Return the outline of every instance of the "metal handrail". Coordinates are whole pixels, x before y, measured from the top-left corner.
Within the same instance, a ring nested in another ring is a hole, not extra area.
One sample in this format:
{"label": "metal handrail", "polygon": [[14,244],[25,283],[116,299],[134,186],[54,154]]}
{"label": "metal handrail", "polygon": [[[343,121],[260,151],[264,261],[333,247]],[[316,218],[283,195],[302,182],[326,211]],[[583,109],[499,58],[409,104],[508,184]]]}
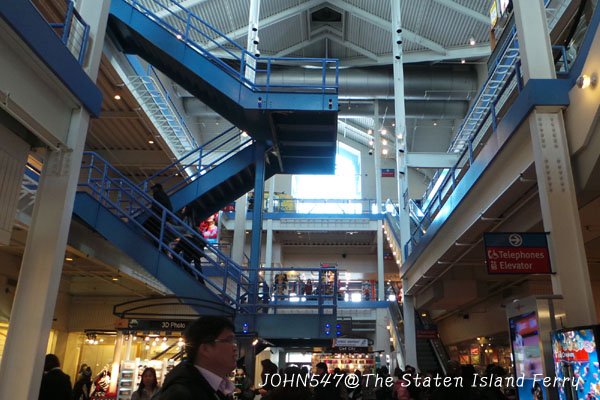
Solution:
{"label": "metal handrail", "polygon": [[[339,59],[317,58],[260,57],[250,52],[186,8],[173,0],[148,0],[143,3],[139,0],[123,0],[136,8],[141,12],[168,30],[179,40],[185,42],[188,46],[212,61],[224,71],[252,90],[258,92],[286,91],[300,89],[309,93],[328,93],[337,94],[339,85]],[[311,63],[320,65],[322,76],[321,84],[315,85],[292,85],[280,84],[274,85],[270,83],[270,78],[273,64],[280,63]],[[239,61],[239,69],[234,68],[206,49],[206,45],[201,45],[200,41],[214,45],[234,60]],[[256,73],[265,73],[267,83],[259,85],[245,77],[246,69],[252,70]],[[328,71],[333,71],[335,75],[333,84],[329,82]],[[163,18],[159,17],[155,12],[159,10],[167,15]],[[266,68],[262,69],[257,67],[258,63],[266,64]],[[220,41],[226,41],[222,45]]]}
{"label": "metal handrail", "polygon": [[[138,187],[147,192],[151,184],[161,184],[164,190],[169,194],[173,194],[184,186],[193,181],[232,157],[239,152],[254,143],[254,140],[248,136],[242,131],[235,127],[231,127],[201,146],[193,150],[182,156],[170,164],[139,183]],[[186,174],[175,175],[169,171],[174,169],[181,171],[186,171]]]}
{"label": "metal handrail", "polygon": [[[69,50],[77,60],[80,65],[83,65],[88,45],[90,28],[81,16],[76,9],[72,0],[66,0],[67,8],[64,22],[60,23],[49,23],[50,26],[56,30],[62,29],[62,34],[58,34],[62,42]],[[72,28],[75,22],[82,28],[79,36],[77,36],[78,31]]]}
{"label": "metal handrail", "polygon": [[[492,71],[479,93],[476,100],[471,107],[448,151],[460,152],[460,157],[452,168],[438,170],[432,179],[423,196],[423,217],[412,232],[409,240],[405,243],[404,250],[405,258],[411,252],[413,247],[425,233],[437,213],[445,203],[445,198],[454,190],[462,175],[462,168],[468,169],[474,161],[474,149],[484,136],[490,126],[494,134],[497,127],[496,107],[502,107],[508,96],[516,89],[520,92],[523,86],[520,70],[520,62],[516,29],[514,27],[505,45],[504,50],[498,58]],[[552,48],[560,50],[563,56],[563,67],[565,63],[566,52],[559,45]],[[555,24],[557,19],[553,19],[550,24]]]}
{"label": "metal handrail", "polygon": [[[219,250],[209,243],[193,228],[188,226],[175,214],[168,210],[133,184],[98,154],[85,151],[78,190],[87,192],[103,204],[108,210],[130,226],[148,236],[158,249],[193,275],[204,280],[205,284],[225,301],[239,309],[239,299],[247,293],[250,283],[247,272],[223,254]],[[170,244],[170,239],[179,239],[199,260],[198,264],[192,261],[188,261],[185,256],[175,251]],[[208,267],[219,270],[223,280],[222,284],[213,281],[202,271],[201,267]],[[153,225],[143,223],[132,217],[132,210],[143,208],[148,217],[145,222],[152,221]],[[200,264],[201,258],[207,261]]]}

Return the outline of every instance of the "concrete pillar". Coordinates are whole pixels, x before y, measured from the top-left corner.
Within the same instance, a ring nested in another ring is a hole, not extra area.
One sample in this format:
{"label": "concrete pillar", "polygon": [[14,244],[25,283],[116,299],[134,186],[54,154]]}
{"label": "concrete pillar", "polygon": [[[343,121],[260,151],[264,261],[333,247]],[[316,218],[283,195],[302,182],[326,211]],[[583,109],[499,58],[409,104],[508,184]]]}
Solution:
{"label": "concrete pillar", "polygon": [[[260,0],[250,0],[249,18],[247,38],[247,45],[246,49],[251,55],[258,54],[258,28],[259,22]],[[246,59],[247,66],[245,72],[245,76],[250,82],[255,82],[255,74],[256,60],[252,57],[248,56]]]}
{"label": "concrete pillar", "polygon": [[231,253],[231,257],[234,262],[242,266],[244,259],[245,238],[246,232],[245,228],[247,208],[247,195],[245,194],[236,200],[235,205],[235,211],[234,228],[232,248]]}
{"label": "concrete pillar", "polygon": [[414,297],[405,294],[403,297],[403,307],[404,329],[404,352],[405,358],[404,358],[406,365],[410,365],[418,368],[416,348],[416,335],[415,314]]}
{"label": "concrete pillar", "polygon": [[[535,108],[529,117],[528,122],[531,134],[544,230],[549,233],[548,238],[550,257],[555,274],[551,277],[554,294],[563,295],[567,321],[569,326],[594,324],[596,320],[595,305],[591,285],[581,228],[571,163],[562,111],[561,109]],[[525,85],[529,79],[556,79],[544,6],[542,0],[515,0],[514,5],[516,26],[519,39],[523,74]]]}
{"label": "concrete pillar", "polygon": [[[72,112],[67,141],[68,149],[49,152],[44,164],[22,262],[0,372],[0,398],[37,399],[42,375],[44,358],[55,307],[64,259],[74,200],[87,130],[89,122],[89,114],[81,108]],[[81,15],[90,26],[90,55],[86,72],[95,80],[100,59],[109,7],[109,1],[86,2],[80,10]]]}
{"label": "concrete pillar", "polygon": [[408,194],[405,198],[405,193],[408,193],[408,174],[405,160],[406,144],[406,127],[404,93],[403,50],[402,28],[400,0],[391,0],[392,22],[391,26],[392,32],[394,89],[395,121],[396,163],[398,185],[399,216],[401,255],[402,263],[407,255],[404,253],[405,245],[410,238],[410,223],[408,205]]}

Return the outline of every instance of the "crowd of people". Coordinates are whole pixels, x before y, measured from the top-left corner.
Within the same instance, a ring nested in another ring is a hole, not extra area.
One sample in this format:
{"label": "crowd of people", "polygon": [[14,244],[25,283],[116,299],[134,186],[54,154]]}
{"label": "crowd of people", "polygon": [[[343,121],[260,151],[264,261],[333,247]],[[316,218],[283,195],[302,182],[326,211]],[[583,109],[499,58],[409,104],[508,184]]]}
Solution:
{"label": "crowd of people", "polygon": [[[417,385],[417,381],[430,377],[441,377],[443,374],[419,373],[408,364],[404,371],[397,367],[391,377],[387,366],[378,367],[376,374],[361,374],[360,370],[350,371],[335,369],[329,372],[327,364],[321,362],[316,365],[315,376],[305,367],[290,366],[284,370],[280,369],[269,359],[262,360],[261,386],[255,388],[243,369],[237,387],[230,379],[231,374],[236,368],[239,354],[234,325],[229,319],[217,316],[204,316],[189,325],[184,335],[186,358],[166,375],[163,386],[159,387],[155,370],[147,367],[143,372],[139,386],[132,396],[131,400],[182,400],[229,399],[250,400],[256,399],[271,400],[508,400],[512,399],[510,388],[504,388],[494,385],[479,387],[475,384],[478,376],[473,365],[461,365],[455,361],[448,362],[446,375],[453,383],[460,380],[461,384],[427,385]],[[95,384],[90,367],[83,364],[73,389],[69,377],[61,371],[58,358],[50,353],[46,358],[39,400],[88,400]],[[503,377],[507,372],[501,367],[493,364],[488,366],[485,375],[491,377]],[[292,379],[295,384],[279,385],[268,377],[276,374],[285,374],[287,380]],[[306,379],[293,380],[295,376]],[[348,377],[349,373],[357,376]]]}

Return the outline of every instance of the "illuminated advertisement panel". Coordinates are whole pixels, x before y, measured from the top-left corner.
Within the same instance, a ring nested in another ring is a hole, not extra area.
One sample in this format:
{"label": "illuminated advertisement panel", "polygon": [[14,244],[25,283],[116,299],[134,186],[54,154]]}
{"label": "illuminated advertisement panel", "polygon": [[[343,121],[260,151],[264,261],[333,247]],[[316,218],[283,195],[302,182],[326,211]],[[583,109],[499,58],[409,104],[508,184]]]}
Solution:
{"label": "illuminated advertisement panel", "polygon": [[561,382],[557,386],[560,400],[585,399],[596,399],[600,397],[599,361],[597,343],[598,331],[597,327],[585,327],[568,329],[552,332],[552,341],[553,357],[557,379]]}
{"label": "illuminated advertisement panel", "polygon": [[543,376],[542,356],[540,350],[540,342],[536,312],[530,312],[509,319],[509,324],[513,356],[514,368],[516,378],[524,378],[524,384],[517,387],[518,395],[518,400],[538,400],[547,398],[544,388],[535,384],[534,376]]}

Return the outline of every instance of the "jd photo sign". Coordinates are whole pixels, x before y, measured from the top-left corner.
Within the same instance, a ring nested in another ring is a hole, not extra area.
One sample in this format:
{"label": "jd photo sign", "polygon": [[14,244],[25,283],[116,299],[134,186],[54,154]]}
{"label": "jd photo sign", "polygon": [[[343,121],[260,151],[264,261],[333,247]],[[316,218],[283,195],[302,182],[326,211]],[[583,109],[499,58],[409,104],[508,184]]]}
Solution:
{"label": "jd photo sign", "polygon": [[547,243],[546,233],[484,233],[484,239],[488,274],[547,274],[552,273]]}

